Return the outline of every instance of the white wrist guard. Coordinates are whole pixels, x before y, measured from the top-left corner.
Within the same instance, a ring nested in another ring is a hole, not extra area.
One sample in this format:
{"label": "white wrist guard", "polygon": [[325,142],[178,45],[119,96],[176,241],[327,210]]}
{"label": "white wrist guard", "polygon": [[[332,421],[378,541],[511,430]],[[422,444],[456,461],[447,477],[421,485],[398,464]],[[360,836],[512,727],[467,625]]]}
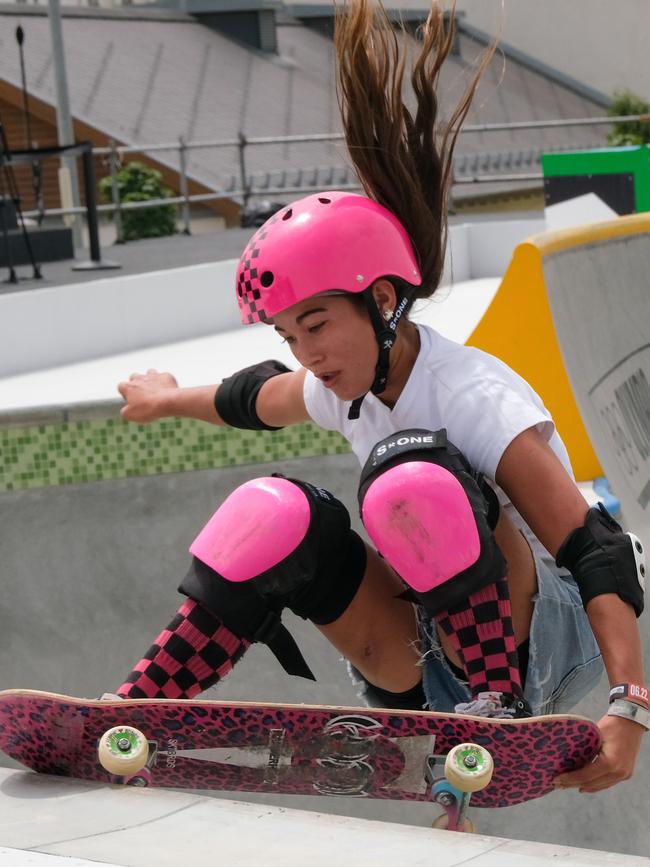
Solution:
{"label": "white wrist guard", "polygon": [[610,705],[606,715],[621,717],[632,721],[638,723],[647,730],[650,730],[650,711],[640,705],[633,702],[622,699],[616,699]]}

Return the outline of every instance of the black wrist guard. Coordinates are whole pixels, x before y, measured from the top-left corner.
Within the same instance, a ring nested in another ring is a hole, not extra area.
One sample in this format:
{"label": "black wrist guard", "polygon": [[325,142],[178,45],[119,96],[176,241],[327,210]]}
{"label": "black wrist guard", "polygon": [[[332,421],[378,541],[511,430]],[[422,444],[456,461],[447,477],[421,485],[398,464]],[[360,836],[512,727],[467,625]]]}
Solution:
{"label": "black wrist guard", "polygon": [[584,606],[597,595],[615,593],[634,608],[637,618],[642,613],[644,606],[645,561],[643,545],[634,534],[625,532],[600,503],[588,510],[584,525],[572,531],[561,545],[556,557],[557,566],[569,569],[578,586]]}
{"label": "black wrist guard", "polygon": [[292,371],[287,367],[277,360],[267,360],[244,369],[226,378],[217,389],[215,397],[215,407],[221,419],[229,426],[242,429],[253,430],[278,430],[282,428],[270,426],[261,421],[256,411],[256,402],[259,391],[267,380],[277,375]]}

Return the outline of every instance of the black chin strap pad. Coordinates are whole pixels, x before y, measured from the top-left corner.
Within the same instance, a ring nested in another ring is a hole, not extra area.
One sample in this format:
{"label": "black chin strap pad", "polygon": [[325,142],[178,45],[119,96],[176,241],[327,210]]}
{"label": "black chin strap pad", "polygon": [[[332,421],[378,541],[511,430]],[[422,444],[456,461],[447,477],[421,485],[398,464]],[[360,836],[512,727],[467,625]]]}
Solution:
{"label": "black chin strap pad", "polygon": [[363,295],[366,306],[376,337],[379,349],[374,381],[370,390],[374,394],[379,394],[384,391],[387,383],[390,360],[390,352],[397,338],[396,331],[398,321],[404,308],[398,305],[398,310],[393,312],[391,320],[387,323],[382,316],[370,290],[366,290]]}
{"label": "black chin strap pad", "polygon": [[[385,389],[387,384],[390,362],[390,352],[397,338],[396,330],[399,320],[409,304],[408,299],[404,298],[400,301],[389,322],[384,320],[374,299],[371,289],[366,289],[363,294],[364,301],[375,333],[379,349],[374,379],[370,389],[371,393],[375,395],[382,393]],[[355,420],[359,418],[361,407],[365,394],[352,401],[348,414],[348,420]]]}
{"label": "black chin strap pad", "polygon": [[348,414],[348,420],[357,420],[360,415],[360,409],[364,399],[365,395],[357,398],[352,401]]}

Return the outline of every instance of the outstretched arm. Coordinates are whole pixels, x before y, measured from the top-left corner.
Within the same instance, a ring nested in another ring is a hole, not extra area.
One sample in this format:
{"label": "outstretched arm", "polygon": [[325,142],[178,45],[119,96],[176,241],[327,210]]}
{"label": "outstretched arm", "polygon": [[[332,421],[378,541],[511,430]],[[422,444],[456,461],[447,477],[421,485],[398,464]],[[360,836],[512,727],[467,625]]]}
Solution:
{"label": "outstretched arm", "polygon": [[145,374],[133,373],[128,380],[120,382],[117,387],[125,403],[120,412],[123,420],[141,423],[153,422],[164,417],[183,417],[194,418],[217,424],[222,423],[215,409],[214,400],[217,385],[212,385],[190,388],[180,388],[174,376],[170,373],[149,369]]}
{"label": "outstretched arm", "polygon": [[[588,507],[583,497],[548,444],[535,428],[530,428],[515,438],[506,450],[498,466],[496,480],[544,546],[554,556],[570,532],[583,525]],[[588,602],[586,609],[589,620],[602,654],[610,684],[625,682],[644,684],[642,647],[634,609],[613,592],[596,596]],[[597,761],[579,771],[558,777],[557,784],[562,787],[579,787],[582,792],[595,792],[609,787],[632,776],[637,755],[645,729],[637,723],[620,717],[604,716],[599,723],[603,738],[603,746]]]}
{"label": "outstretched arm", "polygon": [[[124,420],[140,423],[147,423],[166,417],[179,417],[192,418],[218,425],[226,424],[217,411],[215,401],[218,385],[210,385],[187,388],[181,388],[172,374],[149,369],[146,374],[133,373],[129,379],[118,384],[118,390],[125,401],[120,413]],[[257,396],[256,405],[257,414],[264,423],[272,427],[281,427],[309,420],[303,397],[303,383],[306,370],[300,369],[294,372],[282,373],[267,380],[262,386]]]}

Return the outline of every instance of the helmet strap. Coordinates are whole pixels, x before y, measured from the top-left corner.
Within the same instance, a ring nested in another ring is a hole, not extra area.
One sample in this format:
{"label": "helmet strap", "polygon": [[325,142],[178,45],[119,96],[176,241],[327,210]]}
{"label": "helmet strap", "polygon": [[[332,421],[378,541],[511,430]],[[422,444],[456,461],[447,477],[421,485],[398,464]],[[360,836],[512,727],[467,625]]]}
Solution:
{"label": "helmet strap", "polygon": [[[389,322],[385,322],[376,302],[370,286],[363,293],[363,297],[375,334],[379,349],[378,359],[376,364],[374,381],[370,389],[371,393],[377,395],[383,392],[386,388],[390,363],[390,352],[397,338],[396,328],[401,317],[410,302],[404,297],[398,304]],[[359,418],[360,410],[365,394],[352,401],[348,414],[348,420],[355,420]]]}

